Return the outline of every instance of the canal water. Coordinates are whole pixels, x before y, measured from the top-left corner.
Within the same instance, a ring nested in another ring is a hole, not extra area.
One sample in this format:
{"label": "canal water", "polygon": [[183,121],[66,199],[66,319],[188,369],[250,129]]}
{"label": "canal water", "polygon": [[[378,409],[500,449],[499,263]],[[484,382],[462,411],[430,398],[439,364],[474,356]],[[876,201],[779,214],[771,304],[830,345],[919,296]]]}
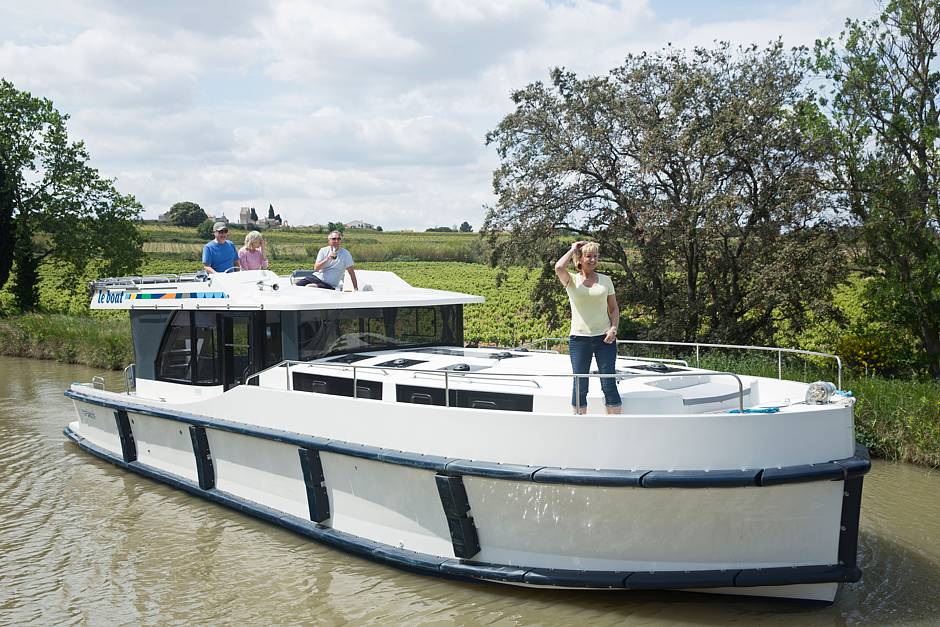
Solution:
{"label": "canal water", "polygon": [[[935,625],[940,621],[940,473],[917,467],[876,461],[864,484],[859,553],[863,581],[843,586],[834,604],[821,607],[788,602],[676,592],[558,591],[437,580],[352,557],[276,527],[114,467],[82,451],[62,435],[62,428],[74,418],[72,404],[61,394],[71,381],[88,381],[99,372],[83,367],[23,359],[0,358],[0,625],[129,624],[319,624],[618,625],[623,624],[794,625],[888,624]],[[105,373],[109,390],[121,388],[121,373]]]}

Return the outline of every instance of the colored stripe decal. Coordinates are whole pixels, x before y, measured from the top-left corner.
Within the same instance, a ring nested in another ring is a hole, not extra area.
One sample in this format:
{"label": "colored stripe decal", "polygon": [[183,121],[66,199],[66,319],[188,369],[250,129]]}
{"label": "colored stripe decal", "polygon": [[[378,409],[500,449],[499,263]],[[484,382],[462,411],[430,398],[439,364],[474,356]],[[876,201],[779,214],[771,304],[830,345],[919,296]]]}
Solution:
{"label": "colored stripe decal", "polygon": [[224,292],[191,292],[187,293],[179,292],[173,292],[171,293],[135,293],[129,294],[129,299],[136,300],[179,299],[212,299],[229,298],[228,294]]}

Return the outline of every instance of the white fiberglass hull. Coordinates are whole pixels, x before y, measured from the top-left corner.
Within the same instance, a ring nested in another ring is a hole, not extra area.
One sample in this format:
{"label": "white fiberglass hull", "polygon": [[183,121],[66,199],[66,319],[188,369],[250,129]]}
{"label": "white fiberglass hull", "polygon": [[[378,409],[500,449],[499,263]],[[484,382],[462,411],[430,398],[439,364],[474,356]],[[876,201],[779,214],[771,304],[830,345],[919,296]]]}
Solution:
{"label": "white fiberglass hull", "polygon": [[544,587],[655,589],[670,588],[832,601],[839,582],[858,580],[855,555],[862,476],[868,469],[867,452],[846,449],[846,419],[851,434],[851,411],[844,415],[837,410],[775,422],[779,433],[721,421],[764,421],[764,417],[691,416],[712,433],[704,440],[688,417],[581,417],[403,405],[293,391],[238,387],[212,400],[175,405],[75,385],[68,393],[75,403],[78,418],[65,433],[85,449],[120,466],[252,514],[359,555],[434,575]]}

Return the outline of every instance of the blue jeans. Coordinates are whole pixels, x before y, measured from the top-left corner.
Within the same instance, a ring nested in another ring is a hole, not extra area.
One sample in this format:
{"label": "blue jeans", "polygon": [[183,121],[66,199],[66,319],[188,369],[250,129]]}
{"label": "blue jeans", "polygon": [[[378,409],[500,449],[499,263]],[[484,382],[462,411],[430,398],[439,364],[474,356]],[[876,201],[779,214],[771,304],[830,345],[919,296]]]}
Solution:
{"label": "blue jeans", "polygon": [[[615,363],[617,352],[616,343],[604,343],[604,334],[595,336],[569,336],[569,353],[573,374],[589,374],[592,358],[596,360],[599,374],[615,374]],[[607,407],[621,407],[622,401],[616,383],[616,378],[601,378],[601,386]],[[587,407],[587,395],[590,378],[584,377],[576,377],[573,384],[571,402],[573,407]],[[580,399],[575,395],[580,394]]]}

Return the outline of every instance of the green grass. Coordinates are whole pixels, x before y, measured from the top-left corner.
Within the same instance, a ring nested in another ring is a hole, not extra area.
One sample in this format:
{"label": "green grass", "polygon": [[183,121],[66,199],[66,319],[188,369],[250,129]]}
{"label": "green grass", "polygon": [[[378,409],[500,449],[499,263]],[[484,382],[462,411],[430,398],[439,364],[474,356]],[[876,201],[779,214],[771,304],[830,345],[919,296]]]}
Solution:
{"label": "green grass", "polygon": [[8,318],[0,318],[0,354],[11,356],[20,356],[54,360],[65,363],[80,363],[103,369],[119,370],[134,361],[133,348],[130,338],[130,324],[127,318],[119,320],[57,314],[27,314]]}
{"label": "green grass", "polygon": [[[349,230],[344,235],[344,246],[349,249],[358,263],[373,261],[449,261],[479,263],[484,261],[483,245],[477,233],[384,232]],[[198,262],[205,240],[196,233],[196,229],[165,225],[143,224],[140,229],[145,241],[144,250],[148,257],[157,255],[162,259]],[[264,236],[269,245],[269,256],[274,261],[303,261],[313,258],[317,250],[326,244],[327,232],[307,227],[299,229],[278,229],[263,231]],[[245,231],[232,230],[229,235],[236,246],[242,246]]]}

